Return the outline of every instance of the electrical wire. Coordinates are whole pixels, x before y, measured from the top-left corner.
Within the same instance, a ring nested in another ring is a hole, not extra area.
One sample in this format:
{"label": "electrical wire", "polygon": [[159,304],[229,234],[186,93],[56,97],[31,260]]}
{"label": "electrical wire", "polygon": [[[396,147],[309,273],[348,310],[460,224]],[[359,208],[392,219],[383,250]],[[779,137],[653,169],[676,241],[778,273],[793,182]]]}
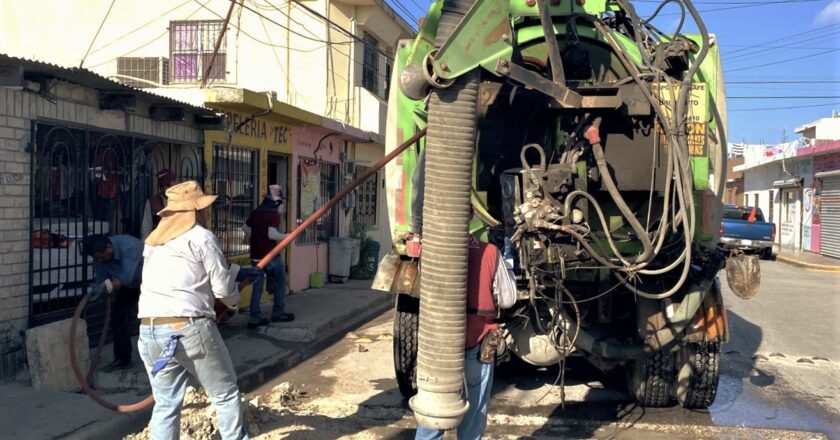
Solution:
{"label": "electrical wire", "polygon": [[108,9],[99,26],[84,55],[81,60],[79,67],[80,69],[84,67],[84,63],[92,48],[107,19],[116,1],[117,0],[112,0]]}

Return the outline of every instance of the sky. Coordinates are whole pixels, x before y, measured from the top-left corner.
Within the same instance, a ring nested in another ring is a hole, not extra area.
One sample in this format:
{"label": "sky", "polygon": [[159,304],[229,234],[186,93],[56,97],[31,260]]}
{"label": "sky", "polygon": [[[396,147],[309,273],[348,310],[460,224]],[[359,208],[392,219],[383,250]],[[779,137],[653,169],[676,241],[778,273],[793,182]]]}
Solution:
{"label": "sky", "polygon": [[[840,113],[840,0],[731,0],[696,0],[692,3],[700,13],[709,31],[715,34],[721,49],[727,100],[729,142],[740,142],[773,144],[799,137],[793,129],[820,118],[831,116],[833,109]],[[385,0],[410,23],[416,23],[430,2],[426,0]],[[679,22],[679,8],[673,3],[666,5],[654,22],[663,31],[673,31]],[[640,16],[647,17],[662,2],[658,0],[632,1]],[[685,32],[697,31],[689,17]]]}

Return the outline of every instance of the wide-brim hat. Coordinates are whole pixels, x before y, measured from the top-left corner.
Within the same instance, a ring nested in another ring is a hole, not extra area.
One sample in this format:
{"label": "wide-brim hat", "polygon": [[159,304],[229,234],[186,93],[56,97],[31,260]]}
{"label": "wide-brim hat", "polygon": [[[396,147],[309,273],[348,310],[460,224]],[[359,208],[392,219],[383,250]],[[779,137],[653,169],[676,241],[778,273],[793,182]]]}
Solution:
{"label": "wide-brim hat", "polygon": [[188,211],[196,211],[201,210],[211,205],[217,199],[217,195],[205,195],[200,185],[195,181],[188,181],[172,186],[166,190],[166,194],[167,200],[165,208],[157,214],[162,217],[168,213]]}
{"label": "wide-brim hat", "polygon": [[154,246],[161,245],[183,234],[193,228],[196,224],[196,212],[210,206],[217,197],[216,195],[205,195],[196,181],[187,181],[171,187],[166,191],[167,201],[166,207],[157,214],[161,217],[158,225],[147,238],[145,243]]}

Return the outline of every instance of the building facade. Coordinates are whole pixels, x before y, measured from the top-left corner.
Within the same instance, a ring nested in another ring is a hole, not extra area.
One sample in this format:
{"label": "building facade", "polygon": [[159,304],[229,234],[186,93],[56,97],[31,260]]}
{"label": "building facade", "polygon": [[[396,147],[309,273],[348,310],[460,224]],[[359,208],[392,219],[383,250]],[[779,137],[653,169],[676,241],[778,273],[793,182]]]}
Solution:
{"label": "building facade", "polygon": [[[304,220],[306,215],[384,155],[384,132],[393,52],[398,40],[411,37],[413,30],[382,0],[325,0],[285,2],[213,0],[175,5],[165,0],[119,3],[109,10],[110,1],[86,0],[59,5],[47,0],[34,0],[26,5],[6,8],[0,22],[10,35],[27,35],[26,39],[8,39],[0,43],[0,51],[44,57],[63,65],[82,65],[104,76],[137,87],[154,87],[155,92],[210,108],[229,117],[225,129],[208,132],[202,146],[208,189],[225,195],[231,206],[218,206],[214,211],[214,225],[232,260],[242,260],[249,250],[237,226],[255,206],[269,184],[283,184],[289,201],[286,220],[287,231]],[[353,199],[332,211],[296,241],[287,254],[291,290],[306,289],[310,272],[327,272],[328,238],[347,235],[359,231],[380,242],[383,253],[391,244],[383,198],[377,196],[383,179],[378,174],[358,190]],[[227,136],[239,123],[270,106],[279,110],[257,116],[232,134],[232,142]],[[248,96],[250,101],[212,97],[229,93]],[[319,179],[318,192],[302,184]]]}
{"label": "building facade", "polygon": [[[222,120],[215,112],[128,87],[85,70],[63,68],[50,64],[0,55],[0,136],[3,194],[0,198],[0,227],[4,249],[0,293],[0,377],[7,377],[19,368],[25,356],[20,330],[70,317],[93,277],[92,261],[80,254],[78,244],[83,237],[93,234],[122,234],[139,235],[145,203],[156,191],[155,174],[164,167],[174,170],[181,179],[205,180],[202,156],[203,128],[222,127]],[[85,315],[92,339],[100,335],[104,307],[89,307]]]}

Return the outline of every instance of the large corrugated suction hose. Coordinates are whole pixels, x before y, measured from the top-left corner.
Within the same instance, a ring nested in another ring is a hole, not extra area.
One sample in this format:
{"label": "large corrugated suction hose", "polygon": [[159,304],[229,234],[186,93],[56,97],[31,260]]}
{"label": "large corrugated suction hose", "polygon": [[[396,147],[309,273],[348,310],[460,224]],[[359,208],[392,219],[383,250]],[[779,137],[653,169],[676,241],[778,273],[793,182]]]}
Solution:
{"label": "large corrugated suction hose", "polygon": [[[426,148],[425,189],[423,209],[423,244],[417,378],[418,394],[411,399],[410,404],[420,425],[437,429],[455,429],[469,406],[461,395],[463,383],[466,318],[466,302],[468,251],[468,225],[470,217],[470,197],[472,160],[475,146],[479,73],[477,69],[462,76],[449,88],[434,90],[430,98]],[[439,25],[436,43],[438,47],[450,36],[472,4],[474,0],[445,0]]]}

